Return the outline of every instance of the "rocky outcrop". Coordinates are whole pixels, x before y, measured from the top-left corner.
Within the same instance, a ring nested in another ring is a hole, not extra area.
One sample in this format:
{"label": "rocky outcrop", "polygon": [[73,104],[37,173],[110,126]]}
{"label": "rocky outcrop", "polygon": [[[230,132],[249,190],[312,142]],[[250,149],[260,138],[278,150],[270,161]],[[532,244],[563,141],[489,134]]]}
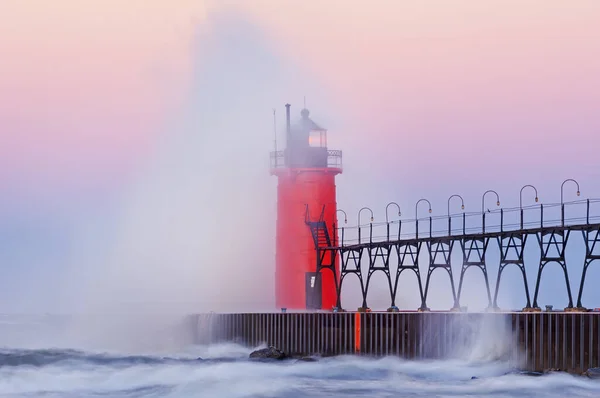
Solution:
{"label": "rocky outcrop", "polygon": [[600,368],[590,368],[583,374],[589,378],[594,379],[600,379]]}
{"label": "rocky outcrop", "polygon": [[282,360],[288,358],[288,355],[284,352],[272,346],[270,347],[254,351],[249,356],[250,359],[259,359],[266,360],[270,359],[275,360]]}
{"label": "rocky outcrop", "polygon": [[544,373],[543,372],[529,371],[521,371],[516,373],[516,374],[523,376],[539,377],[544,375]]}
{"label": "rocky outcrop", "polygon": [[317,360],[317,358],[310,356],[302,356],[298,358],[296,362],[316,362]]}
{"label": "rocky outcrop", "polygon": [[275,347],[271,346],[270,347],[254,351],[249,355],[249,359],[256,360],[295,360],[295,363],[302,362],[317,362],[320,356],[314,356],[304,353],[287,353]]}

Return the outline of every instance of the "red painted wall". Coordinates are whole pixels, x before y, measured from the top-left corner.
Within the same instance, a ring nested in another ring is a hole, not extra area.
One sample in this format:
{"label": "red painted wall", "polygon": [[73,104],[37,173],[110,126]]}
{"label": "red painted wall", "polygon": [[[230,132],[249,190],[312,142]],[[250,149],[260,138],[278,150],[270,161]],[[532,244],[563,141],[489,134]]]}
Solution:
{"label": "red painted wall", "polygon": [[[306,309],[305,280],[305,272],[316,272],[316,252],[313,239],[309,228],[305,223],[305,205],[308,204],[311,220],[317,221],[325,204],[325,218],[330,236],[333,241],[333,224],[338,225],[336,215],[337,211],[335,177],[342,170],[331,168],[326,169],[283,169],[277,171],[278,181],[278,190],[276,240],[276,308],[301,309]],[[321,271],[322,279],[322,309],[330,309],[336,305],[336,296],[334,279],[331,271],[326,269]],[[336,257],[335,268],[339,279],[339,261]]]}

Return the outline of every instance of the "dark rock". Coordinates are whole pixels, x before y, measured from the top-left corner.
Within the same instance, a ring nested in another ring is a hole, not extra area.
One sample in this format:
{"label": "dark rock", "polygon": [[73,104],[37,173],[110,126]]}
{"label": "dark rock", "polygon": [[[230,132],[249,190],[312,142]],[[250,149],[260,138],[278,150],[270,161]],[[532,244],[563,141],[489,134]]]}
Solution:
{"label": "dark rock", "polygon": [[544,375],[544,373],[540,372],[530,371],[520,370],[518,369],[514,369],[503,374],[506,375],[512,375],[531,376],[538,377]]}
{"label": "dark rock", "polygon": [[203,361],[203,358],[199,357],[195,359],[198,361]]}
{"label": "dark rock", "polygon": [[258,350],[251,353],[249,356],[250,359],[267,359],[282,360],[288,357],[284,352],[272,346],[267,348]]}
{"label": "dark rock", "polygon": [[551,369],[546,369],[542,372],[545,374],[550,374],[565,373],[562,369],[556,368],[549,368]]}
{"label": "dark rock", "polygon": [[523,371],[516,373],[523,376],[530,376],[537,377],[545,375],[541,372],[529,371]]}
{"label": "dark rock", "polygon": [[308,356],[304,356],[297,359],[297,362],[317,362],[317,359],[314,357]]}
{"label": "dark rock", "polygon": [[594,379],[600,379],[600,368],[590,368],[583,374],[589,378]]}
{"label": "dark rock", "polygon": [[473,376],[472,375],[471,380],[475,380],[479,378],[475,376]]}

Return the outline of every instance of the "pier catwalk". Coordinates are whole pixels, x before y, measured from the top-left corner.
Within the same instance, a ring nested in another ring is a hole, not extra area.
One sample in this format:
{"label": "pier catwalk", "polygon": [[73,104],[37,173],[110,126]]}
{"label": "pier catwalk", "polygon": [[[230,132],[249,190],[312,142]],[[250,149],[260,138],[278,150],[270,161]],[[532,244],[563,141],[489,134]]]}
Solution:
{"label": "pier catwalk", "polygon": [[[494,210],[486,210],[482,200],[482,212],[473,213],[451,214],[449,208],[446,216],[417,219],[418,203],[431,203],[422,199],[415,205],[415,219],[390,221],[388,217],[388,207],[395,205],[401,215],[399,205],[393,202],[386,206],[386,222],[377,224],[372,221],[364,226],[360,222],[361,211],[369,211],[373,221],[373,211],[365,206],[359,211],[358,225],[354,227],[342,227],[325,223],[321,215],[313,217],[306,207],[305,221],[312,234],[317,257],[315,266],[317,273],[332,273],[335,280],[337,302],[335,310],[342,310],[342,288],[346,277],[353,276],[359,280],[362,305],[357,311],[369,311],[368,299],[373,275],[377,272],[385,274],[390,297],[389,311],[398,311],[396,300],[400,276],[407,270],[416,276],[420,295],[420,311],[428,311],[427,300],[430,289],[431,274],[439,269],[447,273],[453,302],[448,308],[458,312],[461,308],[461,294],[464,288],[465,274],[472,266],[482,272],[488,310],[499,310],[498,297],[503,273],[508,266],[520,269],[525,296],[524,311],[541,311],[538,300],[542,274],[547,265],[556,264],[561,267],[568,301],[565,311],[586,311],[582,301],[588,267],[600,257],[600,211],[593,213],[592,208],[600,203],[599,198],[554,204]],[[575,306],[571,289],[571,277],[567,260],[567,247],[574,234],[582,234],[584,245],[574,248],[583,252],[583,263]],[[500,254],[493,292],[490,283],[491,276],[486,255],[493,244]],[[525,266],[538,268],[532,298]],[[540,260],[535,264],[526,264],[524,253],[536,250]],[[459,249],[463,257],[460,264],[452,264],[452,253]],[[338,260],[340,264],[339,278],[334,266]],[[307,298],[307,304],[316,302]],[[459,270],[457,284],[455,272]]]}

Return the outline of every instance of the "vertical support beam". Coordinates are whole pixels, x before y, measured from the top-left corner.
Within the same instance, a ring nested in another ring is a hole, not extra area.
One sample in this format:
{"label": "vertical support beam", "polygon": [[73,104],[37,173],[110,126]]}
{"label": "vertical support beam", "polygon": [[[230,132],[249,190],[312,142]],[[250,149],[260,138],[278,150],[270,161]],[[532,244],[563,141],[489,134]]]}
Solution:
{"label": "vertical support beam", "polygon": [[429,289],[430,279],[433,272],[437,269],[443,269],[448,273],[453,299],[453,305],[452,309],[460,309],[455,288],[451,264],[451,254],[454,243],[454,240],[446,238],[436,238],[436,241],[427,241],[427,246],[429,254],[429,264],[423,300],[424,308],[426,308],[426,302]]}
{"label": "vertical support beam", "polygon": [[[387,277],[390,296],[391,307],[395,307],[394,293],[389,265],[391,250],[391,245],[378,245],[367,248],[369,259],[369,266],[365,289],[365,296],[368,296],[368,291],[372,275],[377,271],[383,272]],[[366,298],[363,307],[366,307]],[[377,262],[379,258],[381,262]]]}
{"label": "vertical support beam", "polygon": [[506,266],[513,264],[519,267],[523,279],[523,283],[526,297],[526,304],[525,309],[531,308],[531,304],[527,278],[524,261],[524,250],[527,238],[528,235],[522,231],[518,231],[514,232],[507,232],[498,237],[497,240],[500,250],[501,257],[497,277],[493,302],[492,307],[495,309],[499,309],[497,301],[501,279],[501,276]]}
{"label": "vertical support beam", "polygon": [[[586,247],[586,255],[584,261],[578,295],[577,302],[577,308],[582,310],[586,308],[582,304],[582,296],[588,268],[593,261],[600,260],[600,255],[595,250],[600,247],[600,237],[600,227],[596,227],[594,228],[587,228],[582,231],[583,236]],[[589,223],[589,199],[587,205],[587,216],[588,218],[587,223]]]}
{"label": "vertical support beam", "polygon": [[492,301],[486,262],[485,261],[485,256],[490,238],[484,237],[485,238],[460,239],[461,248],[463,255],[463,259],[460,276],[457,297],[457,302],[459,306],[465,272],[471,267],[477,267],[482,271],[484,278],[488,300],[488,309],[492,308]]}
{"label": "vertical support beam", "polygon": [[[573,309],[573,302],[565,256],[565,249],[570,233],[570,229],[554,228],[549,230],[540,232],[537,236],[540,247],[541,255],[538,271],[533,302],[533,308],[539,308],[537,301],[542,273],[546,265],[554,262],[559,264],[563,270],[568,297],[568,304],[567,309]],[[547,241],[544,239],[548,237]]]}
{"label": "vertical support beam", "polygon": [[419,267],[419,255],[422,243],[418,242],[413,243],[409,242],[399,242],[394,244],[398,259],[398,263],[392,296],[392,307],[396,306],[395,300],[396,300],[399,278],[403,271],[409,270],[414,272],[417,278],[421,302],[420,310],[428,310],[425,303],[421,277]]}
{"label": "vertical support beam", "polygon": [[347,247],[343,248],[339,248],[339,250],[342,262],[341,267],[338,300],[338,308],[342,310],[341,295],[342,285],[344,280],[348,275],[352,274],[356,275],[359,280],[363,301],[362,305],[366,309],[366,291],[364,281],[362,274],[362,265],[361,263],[363,255],[363,248],[350,248]]}

